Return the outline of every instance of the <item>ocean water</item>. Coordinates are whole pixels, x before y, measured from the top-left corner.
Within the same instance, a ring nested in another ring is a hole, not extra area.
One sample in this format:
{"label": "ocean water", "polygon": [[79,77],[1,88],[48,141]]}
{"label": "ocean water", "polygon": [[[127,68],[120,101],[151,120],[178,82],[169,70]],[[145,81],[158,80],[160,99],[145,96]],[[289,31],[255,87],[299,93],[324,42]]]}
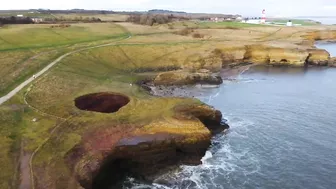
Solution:
{"label": "ocean water", "polygon": [[331,25],[336,24],[336,17],[310,17],[309,19],[318,21],[322,23],[322,24]]}
{"label": "ocean water", "polygon": [[316,47],[321,49],[325,49],[329,52],[332,57],[336,57],[336,44],[334,43],[319,43],[315,45]]}
{"label": "ocean water", "polygon": [[149,185],[141,183],[133,179],[128,179],[132,184],[131,189],[336,189],[336,69],[330,68],[314,68],[304,69],[261,67],[255,67],[232,81],[227,81],[217,89],[209,89],[197,98],[221,110],[231,127],[229,132],[225,135],[219,135],[213,138],[213,143],[206,155],[202,160],[203,164],[198,166],[181,166],[180,170],[162,176],[153,184]]}

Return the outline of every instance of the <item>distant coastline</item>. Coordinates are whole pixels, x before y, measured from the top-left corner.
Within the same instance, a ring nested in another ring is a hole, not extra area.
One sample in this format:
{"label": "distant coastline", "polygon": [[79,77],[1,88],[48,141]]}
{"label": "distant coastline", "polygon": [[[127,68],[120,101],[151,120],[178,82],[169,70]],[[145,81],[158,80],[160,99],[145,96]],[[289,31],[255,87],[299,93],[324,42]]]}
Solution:
{"label": "distant coastline", "polygon": [[336,24],[336,17],[297,17],[297,19],[308,19],[321,22],[322,24],[331,25]]}

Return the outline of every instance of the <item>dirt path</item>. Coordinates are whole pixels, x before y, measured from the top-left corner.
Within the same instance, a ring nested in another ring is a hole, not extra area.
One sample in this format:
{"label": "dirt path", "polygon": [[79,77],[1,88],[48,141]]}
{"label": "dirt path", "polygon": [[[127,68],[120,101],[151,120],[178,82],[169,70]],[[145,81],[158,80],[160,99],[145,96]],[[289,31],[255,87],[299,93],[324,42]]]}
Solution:
{"label": "dirt path", "polygon": [[[50,136],[44,140],[42,144],[33,152],[28,160],[28,162],[29,168],[25,169],[24,172],[21,172],[21,178],[28,178],[30,179],[26,180],[21,179],[20,185],[20,189],[21,189],[21,186],[29,186],[29,188],[23,188],[26,189],[35,189],[35,183],[33,165],[33,159],[34,157],[45,144],[49,141],[51,137],[57,130],[57,129],[67,121],[73,117],[71,116],[70,116],[60,123],[56,125],[50,133]],[[24,174],[26,175],[23,175]],[[27,183],[28,182],[30,183]]]}
{"label": "dirt path", "polygon": [[[116,41],[115,42],[107,44],[99,45],[91,47],[89,47],[69,52],[61,56],[52,62],[36,74],[35,73],[35,77],[33,76],[32,76],[28,79],[22,83],[6,95],[0,98],[0,105],[1,105],[7,101],[15,95],[21,90],[34,80],[42,75],[46,72],[52,67],[56,64],[58,63],[66,57],[72,54],[86,50],[102,47],[109,46],[113,46],[117,44]],[[133,36],[129,35],[127,38],[119,40],[119,41],[129,39]]]}
{"label": "dirt path", "polygon": [[20,181],[19,189],[27,189],[31,188],[30,173],[30,168],[29,163],[32,154],[25,151],[24,150],[22,145],[21,144],[20,161],[20,177],[21,183]]}

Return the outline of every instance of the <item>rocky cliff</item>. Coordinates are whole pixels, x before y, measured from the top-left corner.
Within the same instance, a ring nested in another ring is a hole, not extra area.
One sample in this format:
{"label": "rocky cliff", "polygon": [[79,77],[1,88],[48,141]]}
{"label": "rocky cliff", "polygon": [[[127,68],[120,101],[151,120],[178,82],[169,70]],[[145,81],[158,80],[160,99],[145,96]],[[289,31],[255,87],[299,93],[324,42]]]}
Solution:
{"label": "rocky cliff", "polygon": [[314,65],[323,66],[327,66],[329,62],[330,58],[330,54],[325,50],[321,49],[308,49],[309,56],[307,58],[307,64]]}
{"label": "rocky cliff", "polygon": [[302,36],[306,39],[314,42],[316,41],[323,40],[328,40],[332,41],[336,40],[336,30],[322,30],[320,31],[316,31],[308,32],[304,35]]}
{"label": "rocky cliff", "polygon": [[81,186],[87,189],[92,189],[105,188],[110,185],[118,189],[118,184],[124,179],[126,175],[131,175],[137,178],[149,181],[159,172],[167,168],[181,164],[200,164],[200,160],[204,155],[209,146],[212,135],[219,133],[228,128],[228,124],[222,123],[222,114],[218,111],[206,105],[198,103],[189,103],[191,104],[176,105],[171,108],[171,116],[163,117],[147,124],[133,124],[113,126],[106,125],[102,126],[97,129],[88,131],[82,138],[81,142],[71,149],[65,156],[65,160]]}
{"label": "rocky cliff", "polygon": [[[244,50],[240,49],[220,50],[216,50],[222,53],[222,57],[223,67],[231,62],[232,63],[239,62],[243,62],[255,64],[261,64],[279,66],[288,66],[301,67],[307,65],[314,65],[325,66],[328,64],[330,57],[329,53],[325,50],[321,49],[312,49],[286,48],[270,46],[256,44],[254,45],[249,45],[245,46]],[[227,58],[230,57],[230,59]]]}

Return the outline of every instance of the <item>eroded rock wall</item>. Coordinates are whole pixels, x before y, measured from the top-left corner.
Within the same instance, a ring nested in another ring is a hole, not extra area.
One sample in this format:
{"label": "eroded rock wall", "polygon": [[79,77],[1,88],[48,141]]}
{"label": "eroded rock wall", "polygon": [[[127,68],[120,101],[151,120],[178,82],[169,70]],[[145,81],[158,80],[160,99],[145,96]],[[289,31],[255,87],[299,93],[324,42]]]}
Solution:
{"label": "eroded rock wall", "polygon": [[321,49],[308,49],[288,48],[284,48],[276,47],[261,45],[247,45],[244,50],[239,49],[223,50],[222,54],[230,55],[231,59],[227,59],[227,56],[222,56],[223,68],[228,63],[243,62],[255,64],[261,64],[281,66],[288,66],[301,67],[307,64],[314,65],[325,66],[328,64],[330,57],[329,53],[325,50]]}
{"label": "eroded rock wall", "polygon": [[307,64],[313,65],[326,66],[328,65],[330,59],[330,55],[328,51],[321,49],[308,49],[309,56],[308,56],[307,60]]}

